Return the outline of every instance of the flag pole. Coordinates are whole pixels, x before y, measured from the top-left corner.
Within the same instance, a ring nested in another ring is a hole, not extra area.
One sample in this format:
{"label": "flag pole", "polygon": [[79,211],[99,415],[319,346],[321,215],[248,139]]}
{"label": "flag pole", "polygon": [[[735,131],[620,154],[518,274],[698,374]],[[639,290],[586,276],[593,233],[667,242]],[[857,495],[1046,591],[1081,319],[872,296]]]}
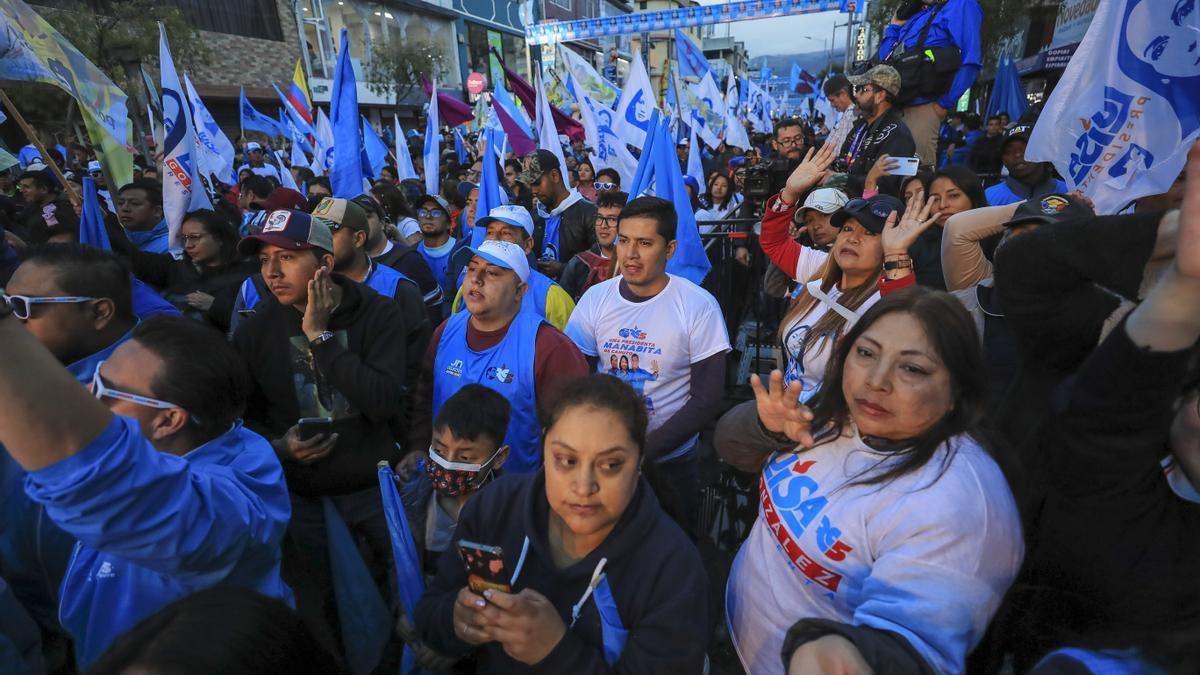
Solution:
{"label": "flag pole", "polygon": [[61,169],[48,152],[34,130],[28,123],[13,103],[3,88],[0,88],[0,100],[13,116],[30,142],[38,151],[45,163],[49,166],[66,193],[73,206],[82,206],[82,199],[72,188]]}

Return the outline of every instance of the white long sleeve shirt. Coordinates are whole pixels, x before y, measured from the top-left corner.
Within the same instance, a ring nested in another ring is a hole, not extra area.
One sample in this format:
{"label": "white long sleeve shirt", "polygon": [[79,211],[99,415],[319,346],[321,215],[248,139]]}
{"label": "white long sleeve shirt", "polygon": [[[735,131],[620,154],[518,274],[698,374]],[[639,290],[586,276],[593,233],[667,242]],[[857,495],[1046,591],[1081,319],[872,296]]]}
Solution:
{"label": "white long sleeve shirt", "polygon": [[870,449],[852,428],[838,438],[807,451],[776,454],[760,476],[760,515],[733,564],[726,592],[727,619],[734,644],[746,671],[758,675],[785,673],[780,653],[787,630],[799,619],[818,618],[892,631],[902,635],[937,673],[961,673],[967,653],[979,641],[1024,558],[1022,533],[1016,505],[1003,473],[983,448],[964,435],[950,440],[923,468],[881,485],[849,485],[889,467],[898,457]]}

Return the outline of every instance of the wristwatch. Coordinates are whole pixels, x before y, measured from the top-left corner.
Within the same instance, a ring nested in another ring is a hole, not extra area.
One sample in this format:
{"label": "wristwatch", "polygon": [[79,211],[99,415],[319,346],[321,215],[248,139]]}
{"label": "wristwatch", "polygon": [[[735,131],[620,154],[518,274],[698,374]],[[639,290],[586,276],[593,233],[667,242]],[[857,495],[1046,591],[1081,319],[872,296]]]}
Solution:
{"label": "wristwatch", "polygon": [[310,341],[310,346],[314,347],[334,339],[335,335],[332,331],[322,331],[317,337]]}

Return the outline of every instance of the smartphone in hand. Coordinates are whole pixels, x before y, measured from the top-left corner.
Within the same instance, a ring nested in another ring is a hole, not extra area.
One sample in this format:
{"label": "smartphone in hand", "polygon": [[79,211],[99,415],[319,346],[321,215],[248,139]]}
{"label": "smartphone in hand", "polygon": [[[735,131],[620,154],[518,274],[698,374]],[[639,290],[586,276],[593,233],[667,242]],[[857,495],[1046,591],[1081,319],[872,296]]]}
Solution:
{"label": "smartphone in hand", "polygon": [[332,432],[332,418],[326,417],[311,417],[298,419],[298,430],[300,441],[307,441],[317,436],[322,434],[328,437]]}
{"label": "smartphone in hand", "polygon": [[481,595],[489,589],[512,593],[501,547],[490,546],[464,540],[458,540],[457,545],[458,552],[466,567],[468,578],[468,587],[475,593]]}
{"label": "smartphone in hand", "polygon": [[916,175],[918,171],[920,163],[920,158],[916,156],[907,157],[901,156],[890,158],[898,162],[898,166],[894,169],[888,171],[888,175],[912,176]]}

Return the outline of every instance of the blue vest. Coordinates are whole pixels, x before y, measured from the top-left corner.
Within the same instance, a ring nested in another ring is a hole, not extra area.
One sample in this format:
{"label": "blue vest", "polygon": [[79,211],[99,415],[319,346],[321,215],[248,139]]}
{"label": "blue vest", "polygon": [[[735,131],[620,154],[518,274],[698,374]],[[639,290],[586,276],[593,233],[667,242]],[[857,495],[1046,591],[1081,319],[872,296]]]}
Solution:
{"label": "blue vest", "polygon": [[409,277],[387,266],[371,262],[371,269],[363,283],[385,297],[394,299],[396,295],[398,284],[403,281],[415,284]]}
{"label": "blue vest", "polygon": [[467,346],[467,324],[471,314],[465,311],[453,315],[447,320],[438,346],[434,366],[433,413],[435,417],[443,404],[466,383],[482,384],[502,394],[511,404],[511,415],[504,443],[510,446],[510,455],[504,467],[507,473],[532,473],[541,466],[541,426],[537,416],[534,375],[536,333],[545,319],[532,313],[518,313],[501,342],[486,351],[476,352]]}
{"label": "blue vest", "polygon": [[426,261],[434,274],[435,279],[439,284],[447,297],[453,297],[454,291],[447,276],[448,267],[454,246],[450,246],[446,254],[439,256],[432,255],[425,246],[424,242],[420,242],[416,248]]}

